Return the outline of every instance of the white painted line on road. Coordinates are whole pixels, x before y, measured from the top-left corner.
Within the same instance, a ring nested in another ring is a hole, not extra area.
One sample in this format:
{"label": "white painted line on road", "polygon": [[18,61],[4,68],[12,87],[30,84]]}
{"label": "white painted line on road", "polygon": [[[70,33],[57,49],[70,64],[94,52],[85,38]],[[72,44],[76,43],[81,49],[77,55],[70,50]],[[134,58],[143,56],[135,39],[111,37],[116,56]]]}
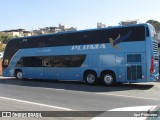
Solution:
{"label": "white painted line on road", "polygon": [[120,95],[113,94],[101,93],[97,93],[95,94],[103,95],[114,96],[118,97],[122,97],[133,98],[142,99],[155,100],[160,100],[160,99],[154,98],[150,98],[140,97],[134,96]]}
{"label": "white painted line on road", "polygon": [[55,90],[60,91],[65,89],[61,89],[49,88],[45,88],[43,89],[51,90]]}
{"label": "white painted line on road", "polygon": [[1,78],[4,79],[12,79],[16,77],[6,77],[0,76],[0,80]]}
{"label": "white painted line on road", "polygon": [[53,108],[60,109],[64,110],[71,111],[72,109],[61,107],[49,105],[40,103],[33,102],[22,100],[16,99],[5,97],[0,97],[0,99],[4,99],[18,102],[30,104],[37,105],[45,107]]}

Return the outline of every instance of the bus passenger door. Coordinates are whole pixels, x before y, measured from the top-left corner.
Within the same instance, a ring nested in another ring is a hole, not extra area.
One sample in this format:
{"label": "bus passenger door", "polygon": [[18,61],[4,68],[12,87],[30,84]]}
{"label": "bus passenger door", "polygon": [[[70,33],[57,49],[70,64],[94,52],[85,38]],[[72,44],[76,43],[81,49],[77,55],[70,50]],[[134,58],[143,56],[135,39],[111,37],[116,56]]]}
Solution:
{"label": "bus passenger door", "polygon": [[42,62],[42,60],[38,57],[24,57],[20,59],[23,61],[23,67],[22,71],[24,75],[24,78],[29,78],[38,79],[42,79],[43,77]]}
{"label": "bus passenger door", "polygon": [[54,58],[49,57],[45,57],[42,62],[43,66],[43,73],[44,79],[57,79],[57,68],[54,64],[52,59]]}

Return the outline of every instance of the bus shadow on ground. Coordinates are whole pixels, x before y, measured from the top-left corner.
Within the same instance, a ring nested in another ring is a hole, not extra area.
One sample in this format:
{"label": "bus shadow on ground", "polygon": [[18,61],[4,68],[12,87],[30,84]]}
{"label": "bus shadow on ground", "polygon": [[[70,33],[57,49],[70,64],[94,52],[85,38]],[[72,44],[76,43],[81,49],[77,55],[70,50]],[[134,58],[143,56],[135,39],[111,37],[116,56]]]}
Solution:
{"label": "bus shadow on ground", "polygon": [[94,85],[88,85],[84,82],[74,81],[67,81],[49,80],[40,80],[36,79],[18,80],[14,78],[6,78],[4,79],[0,79],[0,84],[3,85],[1,84],[15,85],[20,86],[33,87],[37,87],[55,89],[73,90],[77,91],[92,92],[106,92],[119,91],[136,90],[148,90],[153,88],[155,86],[151,83],[152,84],[146,83],[139,83],[133,84],[135,83],[129,84],[130,83],[122,84],[118,84],[114,86],[109,86],[109,87],[102,84]]}

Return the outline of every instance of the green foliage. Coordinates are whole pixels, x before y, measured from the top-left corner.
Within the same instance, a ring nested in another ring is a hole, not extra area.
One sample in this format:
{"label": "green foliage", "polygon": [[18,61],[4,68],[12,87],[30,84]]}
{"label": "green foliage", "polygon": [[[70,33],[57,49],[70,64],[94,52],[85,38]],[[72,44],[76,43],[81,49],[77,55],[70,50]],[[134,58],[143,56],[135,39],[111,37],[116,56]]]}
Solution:
{"label": "green foliage", "polygon": [[0,43],[2,43],[3,39],[1,35],[0,36]]}
{"label": "green foliage", "polygon": [[0,34],[0,52],[4,51],[6,45],[11,38],[15,38],[19,36],[13,36],[2,34]]}
{"label": "green foliage", "polygon": [[6,45],[1,43],[0,44],[0,52],[4,51]]}
{"label": "green foliage", "polygon": [[12,38],[17,38],[17,36],[13,36],[0,34],[0,42],[5,44]]}
{"label": "green foliage", "polygon": [[149,23],[153,25],[155,27],[156,31],[160,31],[160,22],[159,22],[155,20],[148,20],[147,23]]}

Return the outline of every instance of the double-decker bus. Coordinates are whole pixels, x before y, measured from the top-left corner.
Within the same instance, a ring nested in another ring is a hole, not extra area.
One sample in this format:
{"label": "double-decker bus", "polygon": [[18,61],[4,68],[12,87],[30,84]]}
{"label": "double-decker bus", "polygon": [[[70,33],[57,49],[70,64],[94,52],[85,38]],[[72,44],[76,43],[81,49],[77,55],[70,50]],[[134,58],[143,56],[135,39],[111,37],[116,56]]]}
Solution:
{"label": "double-decker bus", "polygon": [[121,26],[111,27],[96,29],[76,31],[64,32],[57,33],[53,34],[34,36],[17,38],[11,39],[8,43],[5,49],[3,60],[3,76],[10,77],[15,77],[18,79],[39,79],[62,80],[75,80],[84,81],[91,85],[97,83],[101,81],[108,86],[117,83],[149,82],[153,81],[157,79],[159,75],[158,69],[159,65],[158,58],[159,58],[158,49],[158,43],[155,37],[155,31],[153,26],[149,24],[134,24],[136,25]]}

